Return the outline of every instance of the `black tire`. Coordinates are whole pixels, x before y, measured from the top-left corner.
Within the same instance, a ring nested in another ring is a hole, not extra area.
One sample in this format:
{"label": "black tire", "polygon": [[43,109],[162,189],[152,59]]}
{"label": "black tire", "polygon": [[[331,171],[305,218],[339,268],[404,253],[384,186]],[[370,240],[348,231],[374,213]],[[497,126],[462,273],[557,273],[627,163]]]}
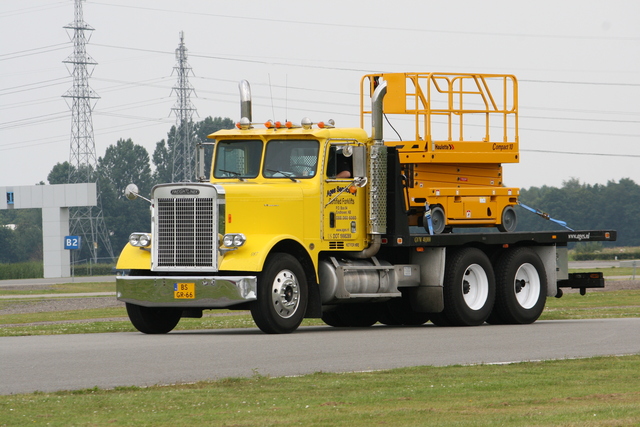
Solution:
{"label": "black tire", "polygon": [[444,289],[444,310],[442,314],[442,320],[454,326],[477,326],[485,322],[491,313],[495,299],[495,280],[492,266],[487,256],[480,249],[468,247],[447,254],[447,258],[445,266]]}
{"label": "black tire", "polygon": [[438,312],[436,313],[430,313],[429,316],[430,321],[435,325],[441,327],[452,326],[451,322],[447,319],[446,314],[443,312]]}
{"label": "black tire", "polygon": [[126,303],[126,309],[130,320],[134,327],[139,331],[146,334],[164,334],[173,330],[180,320],[182,313],[182,309],[173,308],[145,307],[129,303]]}
{"label": "black tire", "polygon": [[347,326],[344,322],[339,315],[339,309],[337,308],[332,310],[323,312],[321,318],[327,325],[334,327],[345,327]]}
{"label": "black tire", "polygon": [[322,320],[330,326],[339,327],[370,327],[378,321],[378,306],[375,304],[353,303],[338,305],[335,309],[323,313]]}
{"label": "black tire", "polygon": [[394,298],[384,303],[380,304],[379,311],[378,320],[385,325],[394,326],[400,325],[415,326],[421,325],[429,321],[429,314],[427,313],[414,311],[407,295],[400,298]]}
{"label": "black tire", "polygon": [[492,323],[519,324],[529,324],[535,322],[544,310],[547,293],[547,278],[543,263],[538,255],[529,248],[514,248],[508,250],[501,256],[496,264],[496,301],[491,317]]}
{"label": "black tire", "polygon": [[512,206],[508,206],[503,209],[501,220],[501,224],[497,225],[498,230],[501,232],[512,232],[516,230],[517,224],[517,215],[515,211]]}
{"label": "black tire", "polygon": [[355,304],[346,304],[339,307],[338,315],[347,327],[369,327],[378,322],[378,307],[376,304],[368,303],[357,303]]}
{"label": "black tire", "polygon": [[264,271],[259,275],[258,280],[257,300],[251,304],[251,313],[255,323],[265,333],[274,334],[291,333],[297,329],[304,317],[308,301],[308,287],[305,273],[299,261],[290,254],[282,253],[273,253],[266,261]]}

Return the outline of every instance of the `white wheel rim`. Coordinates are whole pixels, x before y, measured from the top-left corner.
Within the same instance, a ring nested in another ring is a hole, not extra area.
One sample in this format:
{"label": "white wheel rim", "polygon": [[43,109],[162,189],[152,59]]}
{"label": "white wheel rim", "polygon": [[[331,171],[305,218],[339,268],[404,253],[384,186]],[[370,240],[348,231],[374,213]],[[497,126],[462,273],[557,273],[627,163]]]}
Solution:
{"label": "white wheel rim", "polygon": [[282,318],[288,318],[294,315],[299,305],[300,299],[300,290],[297,279],[294,273],[289,270],[282,270],[275,276],[272,286],[272,301],[275,312]]}
{"label": "white wheel rim", "polygon": [[525,263],[521,265],[516,273],[514,281],[514,293],[519,304],[525,309],[530,309],[535,306],[539,299],[541,284],[540,278],[537,271],[533,265],[528,263]]}
{"label": "white wheel rim", "polygon": [[471,264],[466,270],[463,277],[462,284],[463,298],[468,307],[473,310],[479,310],[485,306],[489,292],[489,283],[487,275],[484,269],[479,264]]}

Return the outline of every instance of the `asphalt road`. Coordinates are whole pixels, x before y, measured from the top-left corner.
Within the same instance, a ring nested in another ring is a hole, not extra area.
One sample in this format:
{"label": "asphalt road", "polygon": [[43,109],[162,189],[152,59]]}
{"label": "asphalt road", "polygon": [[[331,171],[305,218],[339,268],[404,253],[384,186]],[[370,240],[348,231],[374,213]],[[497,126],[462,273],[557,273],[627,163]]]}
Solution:
{"label": "asphalt road", "polygon": [[91,387],[110,388],[117,386],[168,384],[231,377],[247,377],[256,374],[275,376],[297,375],[318,372],[339,372],[377,370],[408,366],[494,363],[640,353],[640,318],[620,319],[554,321],[540,321],[530,325],[453,328],[437,327],[430,324],[418,327],[396,327],[377,326],[361,329],[339,329],[328,327],[305,327],[290,335],[266,335],[254,329],[175,332],[165,335],[145,335],[138,333],[127,333],[10,337],[0,337],[0,394],[82,389]]}

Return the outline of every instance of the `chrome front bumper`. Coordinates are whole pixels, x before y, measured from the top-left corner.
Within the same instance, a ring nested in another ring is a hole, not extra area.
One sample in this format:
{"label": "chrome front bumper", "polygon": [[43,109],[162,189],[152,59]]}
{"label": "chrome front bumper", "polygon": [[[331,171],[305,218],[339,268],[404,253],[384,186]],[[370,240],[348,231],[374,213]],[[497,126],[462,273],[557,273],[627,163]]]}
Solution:
{"label": "chrome front bumper", "polygon": [[[116,281],[116,295],[118,300],[125,302],[148,307],[186,307],[209,308],[223,308],[250,301],[256,300],[257,276],[117,276]],[[176,289],[177,284],[193,284],[193,298],[179,298]]]}

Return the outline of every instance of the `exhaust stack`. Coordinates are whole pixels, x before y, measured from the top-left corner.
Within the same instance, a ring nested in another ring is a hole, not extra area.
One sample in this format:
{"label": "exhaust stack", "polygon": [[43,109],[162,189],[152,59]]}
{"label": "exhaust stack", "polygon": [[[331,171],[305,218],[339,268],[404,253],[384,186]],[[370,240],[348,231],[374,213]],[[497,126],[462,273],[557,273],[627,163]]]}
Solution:
{"label": "exhaust stack", "polygon": [[367,231],[371,239],[369,247],[359,252],[350,252],[350,256],[357,259],[367,259],[375,256],[381,247],[381,235],[386,233],[387,217],[387,148],[384,144],[383,137],[383,99],[387,91],[387,81],[382,81],[375,90],[372,96],[372,138],[374,142],[370,148],[369,163],[368,167],[370,180],[369,186],[368,225]]}
{"label": "exhaust stack", "polygon": [[375,90],[372,96],[372,136],[374,143],[370,148],[369,171],[370,179],[369,216],[368,221],[369,233],[373,235],[380,235],[386,233],[387,212],[387,148],[384,144],[383,137],[383,99],[387,92],[387,81],[382,81]]}
{"label": "exhaust stack", "polygon": [[242,80],[239,84],[240,95],[241,101],[241,118],[247,118],[250,123],[252,120],[252,112],[251,95],[251,91],[249,83],[247,80]]}
{"label": "exhaust stack", "polygon": [[387,81],[382,81],[375,90],[372,96],[372,137],[375,141],[374,144],[378,145],[383,144],[383,99],[387,92]]}

